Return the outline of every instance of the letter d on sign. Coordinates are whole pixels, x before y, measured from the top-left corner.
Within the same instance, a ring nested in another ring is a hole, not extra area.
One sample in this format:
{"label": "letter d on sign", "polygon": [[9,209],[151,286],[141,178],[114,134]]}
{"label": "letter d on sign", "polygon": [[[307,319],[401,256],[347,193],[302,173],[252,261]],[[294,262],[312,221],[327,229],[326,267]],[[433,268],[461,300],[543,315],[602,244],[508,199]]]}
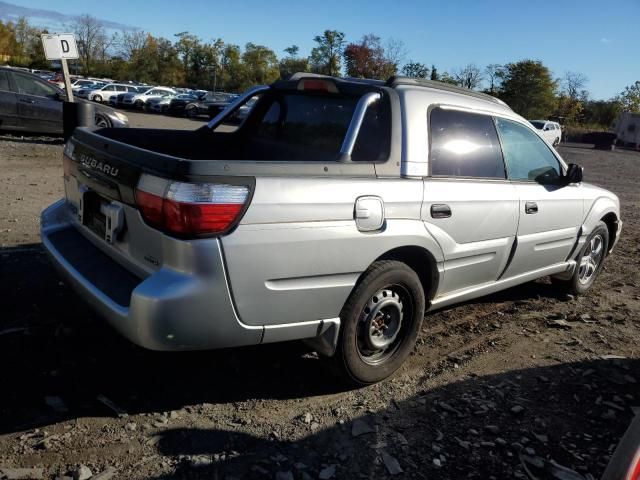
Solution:
{"label": "letter d on sign", "polygon": [[65,40],[61,40],[61,45],[62,51],[63,53],[67,53],[71,50],[70,49],[68,42]]}

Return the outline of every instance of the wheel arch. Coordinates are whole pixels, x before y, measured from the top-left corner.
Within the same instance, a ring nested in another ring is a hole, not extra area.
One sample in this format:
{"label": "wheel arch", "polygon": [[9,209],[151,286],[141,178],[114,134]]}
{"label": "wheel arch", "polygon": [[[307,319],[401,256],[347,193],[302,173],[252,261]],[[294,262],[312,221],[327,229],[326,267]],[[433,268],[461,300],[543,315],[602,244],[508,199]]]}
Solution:
{"label": "wheel arch", "polygon": [[609,212],[600,219],[600,220],[604,222],[607,227],[609,235],[608,253],[610,252],[615,244],[618,230],[618,218],[615,212]]}
{"label": "wheel arch", "polygon": [[429,301],[434,298],[439,286],[440,277],[435,257],[430,251],[423,247],[414,245],[408,245],[394,248],[386,252],[373,261],[390,260],[394,260],[403,262],[416,272],[421,282],[424,292],[426,301]]}

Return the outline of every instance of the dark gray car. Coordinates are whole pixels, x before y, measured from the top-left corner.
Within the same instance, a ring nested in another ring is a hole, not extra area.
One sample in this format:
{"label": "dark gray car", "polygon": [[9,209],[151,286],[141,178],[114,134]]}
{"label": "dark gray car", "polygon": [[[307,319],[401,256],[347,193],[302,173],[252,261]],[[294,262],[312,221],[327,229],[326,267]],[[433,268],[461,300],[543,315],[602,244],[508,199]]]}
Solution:
{"label": "dark gray car", "polygon": [[[66,98],[64,91],[34,75],[29,73],[5,67],[0,69],[0,129],[52,134],[62,134],[63,128],[62,112],[63,102]],[[95,121],[97,126],[108,127],[128,127],[128,121],[126,116],[108,107],[100,105],[95,105]],[[76,99],[81,103],[86,100]]]}

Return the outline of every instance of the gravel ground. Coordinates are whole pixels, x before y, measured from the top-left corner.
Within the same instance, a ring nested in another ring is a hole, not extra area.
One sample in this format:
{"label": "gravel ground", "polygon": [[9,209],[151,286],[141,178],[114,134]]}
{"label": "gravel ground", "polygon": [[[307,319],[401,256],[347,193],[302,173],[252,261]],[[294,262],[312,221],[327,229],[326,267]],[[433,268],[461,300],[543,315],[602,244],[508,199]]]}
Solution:
{"label": "gravel ground", "polygon": [[[640,402],[640,353],[637,340],[640,332],[640,192],[636,180],[640,174],[640,153],[624,151],[600,152],[583,145],[562,146],[560,150],[566,160],[584,165],[586,180],[613,190],[622,198],[623,236],[591,293],[574,299],[561,294],[545,279],[429,315],[415,351],[401,371],[387,382],[357,390],[343,390],[322,360],[297,343],[208,352],[174,354],[143,351],[120,338],[92,313],[56,275],[39,245],[38,216],[41,209],[62,195],[60,158],[62,146],[56,139],[0,137],[0,206],[0,382],[0,474],[16,475],[14,468],[26,468],[30,476],[46,478],[84,478],[103,472],[102,478],[143,479],[198,478],[229,480],[242,478],[284,480],[382,478],[532,478],[561,478],[544,471],[551,460],[575,472],[574,478],[598,478]],[[139,122],[194,122],[132,113],[132,124]]]}

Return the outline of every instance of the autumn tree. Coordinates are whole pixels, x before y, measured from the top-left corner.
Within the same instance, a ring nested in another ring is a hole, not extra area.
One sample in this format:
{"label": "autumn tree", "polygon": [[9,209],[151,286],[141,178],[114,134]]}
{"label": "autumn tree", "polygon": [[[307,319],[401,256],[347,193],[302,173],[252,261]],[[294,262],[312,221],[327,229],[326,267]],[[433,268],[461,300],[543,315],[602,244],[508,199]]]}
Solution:
{"label": "autumn tree", "polygon": [[317,46],[312,49],[309,61],[312,71],[323,74],[334,76],[339,76],[341,71],[341,59],[345,43],[345,34],[335,30],[325,30],[322,35],[318,35],[313,38]]}
{"label": "autumn tree", "polygon": [[526,118],[545,118],[554,111],[556,104],[556,96],[557,82],[553,80],[550,70],[539,61],[531,60],[523,60],[518,62],[506,64],[499,93],[499,97],[507,103],[516,112]]}
{"label": "autumn tree", "polygon": [[381,38],[372,34],[364,35],[360,43],[350,43],[345,47],[344,52],[345,65],[347,76],[359,78],[386,79],[395,74],[397,67],[391,60],[387,58],[385,50],[381,43]]}

